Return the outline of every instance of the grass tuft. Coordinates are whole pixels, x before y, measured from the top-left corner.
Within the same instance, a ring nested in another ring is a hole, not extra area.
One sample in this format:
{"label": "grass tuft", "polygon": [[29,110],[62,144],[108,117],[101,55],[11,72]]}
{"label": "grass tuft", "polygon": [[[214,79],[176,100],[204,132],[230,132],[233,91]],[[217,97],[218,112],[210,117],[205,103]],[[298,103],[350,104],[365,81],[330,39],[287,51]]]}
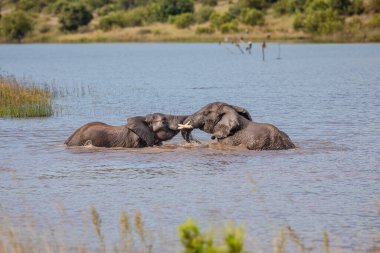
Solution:
{"label": "grass tuft", "polygon": [[53,93],[49,89],[38,86],[33,84],[29,84],[18,80],[12,76],[6,76],[0,75],[0,117],[13,117],[17,118],[28,117],[45,117],[53,115],[52,101],[53,97]]}

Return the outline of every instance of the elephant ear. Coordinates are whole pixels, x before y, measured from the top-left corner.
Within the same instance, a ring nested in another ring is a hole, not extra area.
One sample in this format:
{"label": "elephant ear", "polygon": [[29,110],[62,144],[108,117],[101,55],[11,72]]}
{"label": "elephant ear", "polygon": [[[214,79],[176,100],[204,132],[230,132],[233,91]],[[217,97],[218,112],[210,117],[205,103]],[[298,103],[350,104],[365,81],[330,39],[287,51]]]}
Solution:
{"label": "elephant ear", "polygon": [[235,130],[239,129],[240,124],[238,119],[239,115],[238,113],[233,107],[229,106],[224,106],[223,111],[222,115],[221,113],[221,118],[218,123],[214,126],[213,133],[213,134],[216,138],[221,139],[225,138],[234,133]]}
{"label": "elephant ear", "polygon": [[252,118],[250,114],[245,108],[233,105],[230,105],[238,114],[251,121],[252,121]]}
{"label": "elephant ear", "polygon": [[145,117],[139,116],[135,116],[137,117],[128,118],[128,128],[136,134],[142,139],[146,142],[147,146],[153,146],[155,141],[154,134],[152,130],[149,126],[147,122],[145,121]]}

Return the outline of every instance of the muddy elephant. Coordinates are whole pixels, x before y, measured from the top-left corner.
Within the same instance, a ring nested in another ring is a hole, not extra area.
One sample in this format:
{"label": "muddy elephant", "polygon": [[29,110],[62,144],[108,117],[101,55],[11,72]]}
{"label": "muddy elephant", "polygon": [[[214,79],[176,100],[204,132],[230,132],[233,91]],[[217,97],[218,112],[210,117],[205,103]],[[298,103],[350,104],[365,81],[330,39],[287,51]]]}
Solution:
{"label": "muddy elephant", "polygon": [[234,146],[241,146],[251,150],[275,150],[295,148],[295,146],[286,133],[283,132],[276,127],[270,124],[253,122],[251,116],[247,110],[241,107],[231,105],[221,102],[215,102],[209,104],[190,116],[184,121],[187,124],[179,126],[182,130],[182,135],[188,143],[192,141],[191,132],[193,128],[197,128],[213,135],[211,139],[217,139],[218,143]]}
{"label": "muddy elephant", "polygon": [[172,139],[175,135],[179,133],[178,124],[181,124],[188,116],[167,115],[159,113],[156,113],[145,116],[139,116],[128,118],[127,125],[113,126],[100,122],[92,122],[84,125],[77,129],[64,143],[68,146],[82,146],[90,144],[99,147],[114,147],[139,148],[156,145],[160,145],[164,141]]}

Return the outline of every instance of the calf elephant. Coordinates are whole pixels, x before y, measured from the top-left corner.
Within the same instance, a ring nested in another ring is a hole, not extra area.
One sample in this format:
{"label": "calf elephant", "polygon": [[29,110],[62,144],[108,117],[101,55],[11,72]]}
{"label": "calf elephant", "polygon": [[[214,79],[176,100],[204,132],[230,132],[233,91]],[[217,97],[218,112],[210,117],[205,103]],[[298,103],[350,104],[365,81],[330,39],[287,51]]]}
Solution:
{"label": "calf elephant", "polygon": [[213,134],[212,139],[217,139],[218,143],[234,146],[242,146],[252,150],[275,150],[295,148],[295,146],[286,133],[282,132],[276,127],[270,124],[259,123],[253,122],[249,113],[246,109],[221,102],[215,102],[209,104],[185,119],[186,125],[180,125],[184,137],[187,142],[191,142],[192,140],[191,132],[193,128],[198,128],[208,133]]}
{"label": "calf elephant", "polygon": [[117,126],[113,126],[100,122],[94,122],[86,124],[76,130],[64,143],[68,146],[81,146],[89,144],[99,147],[116,147],[139,148],[156,145],[160,145],[164,141],[170,140],[179,132],[178,125],[182,123],[189,116],[183,116],[167,115],[159,113],[156,113],[145,116],[138,116],[127,119],[127,125]]}

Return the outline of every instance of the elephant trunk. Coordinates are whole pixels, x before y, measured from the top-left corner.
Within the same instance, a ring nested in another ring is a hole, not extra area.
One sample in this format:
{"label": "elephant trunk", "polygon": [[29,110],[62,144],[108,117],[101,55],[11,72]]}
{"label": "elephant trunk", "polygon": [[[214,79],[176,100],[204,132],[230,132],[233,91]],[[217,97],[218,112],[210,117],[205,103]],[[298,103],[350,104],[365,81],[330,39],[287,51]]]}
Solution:
{"label": "elephant trunk", "polygon": [[197,139],[192,136],[192,130],[196,128],[199,128],[201,124],[199,123],[202,123],[198,120],[192,115],[184,119],[183,124],[187,124],[192,126],[192,129],[182,129],[181,132],[182,137],[189,143],[193,142],[200,143]]}
{"label": "elephant trunk", "polygon": [[170,116],[169,119],[169,128],[174,131],[179,131],[178,126],[178,124],[183,124],[185,120],[185,119],[189,117],[189,115],[176,115],[174,116]]}

